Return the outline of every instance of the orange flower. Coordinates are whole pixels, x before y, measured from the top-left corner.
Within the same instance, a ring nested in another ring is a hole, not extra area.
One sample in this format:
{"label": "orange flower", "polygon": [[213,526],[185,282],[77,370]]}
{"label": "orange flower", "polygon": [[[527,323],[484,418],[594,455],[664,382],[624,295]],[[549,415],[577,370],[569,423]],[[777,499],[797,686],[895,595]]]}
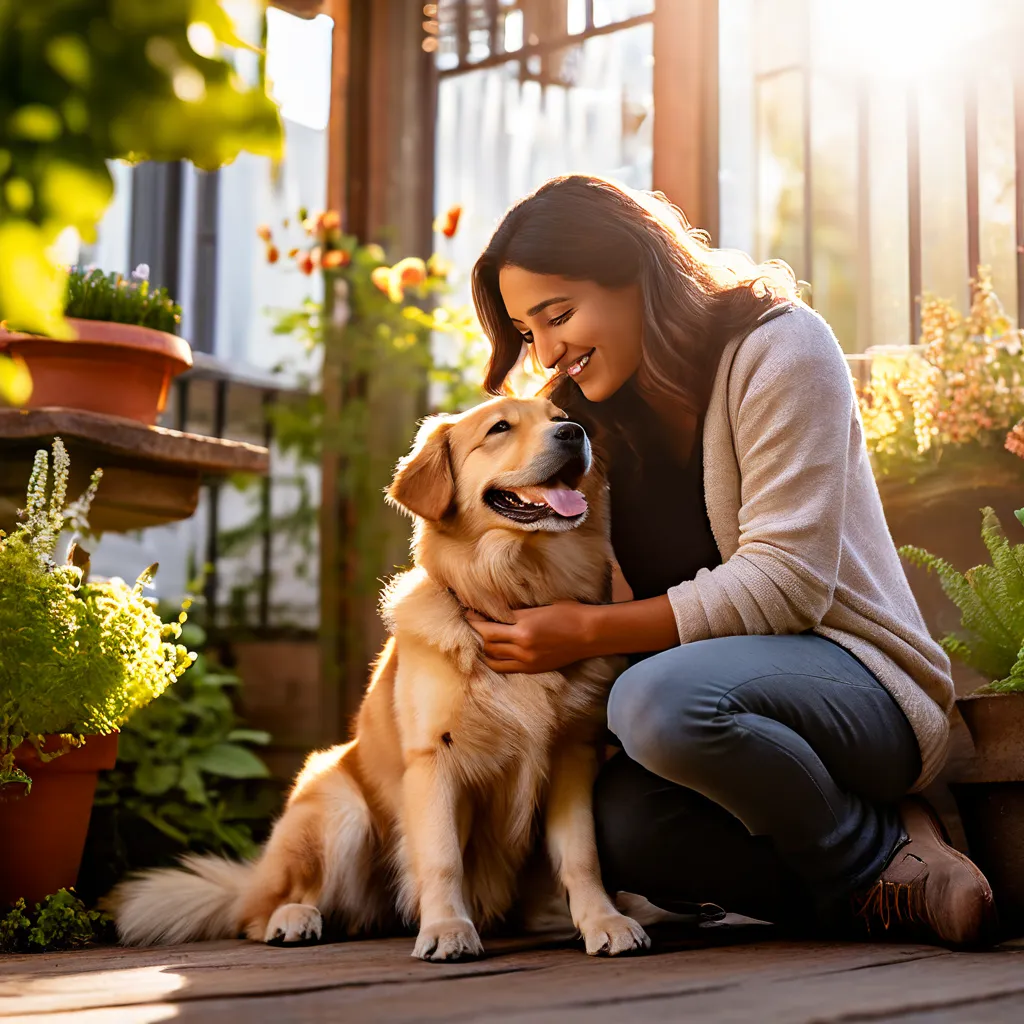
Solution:
{"label": "orange flower", "polygon": [[278,249],[275,245],[271,244],[267,246],[266,253],[266,259],[269,264],[273,264],[278,261],[280,254]]}
{"label": "orange flower", "polygon": [[315,268],[315,264],[309,253],[305,253],[298,262],[298,269],[304,274],[308,276],[312,274]]}
{"label": "orange flower", "polygon": [[340,229],[341,221],[339,212],[335,210],[328,210],[321,214],[319,220],[320,229],[328,232]]}
{"label": "orange flower", "polygon": [[378,289],[386,294],[390,294],[392,287],[392,269],[385,266],[381,266],[374,269],[371,273],[371,281]]}
{"label": "orange flower", "polygon": [[403,288],[422,284],[427,279],[427,272],[426,265],[423,260],[417,257],[407,257],[397,263],[392,269],[392,274],[399,285]]}
{"label": "orange flower", "polygon": [[300,251],[298,247],[294,247],[288,251],[289,258],[294,258],[298,255],[299,251]]}
{"label": "orange flower", "polygon": [[463,208],[457,204],[450,207],[443,216],[438,221],[438,230],[447,238],[453,238],[457,231]]}
{"label": "orange flower", "polygon": [[270,243],[272,236],[270,226],[264,223],[259,225],[257,229],[257,234],[260,239],[266,243]]}
{"label": "orange flower", "polygon": [[331,250],[323,254],[321,264],[324,269],[338,269],[347,266],[350,262],[351,258],[349,253],[343,250]]}

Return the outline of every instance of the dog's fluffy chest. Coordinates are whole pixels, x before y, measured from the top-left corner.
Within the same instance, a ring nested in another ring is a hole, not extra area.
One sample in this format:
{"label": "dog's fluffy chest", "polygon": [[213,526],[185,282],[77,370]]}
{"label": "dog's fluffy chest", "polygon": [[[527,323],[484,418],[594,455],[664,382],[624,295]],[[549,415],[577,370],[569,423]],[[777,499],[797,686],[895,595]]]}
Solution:
{"label": "dog's fluffy chest", "polygon": [[437,750],[461,775],[478,780],[510,771],[516,763],[530,762],[544,775],[549,754],[560,733],[570,731],[596,734],[603,719],[606,694],[619,666],[613,659],[589,659],[564,671],[533,674],[498,674],[480,660],[480,638],[467,622],[461,604],[419,568],[397,578],[386,595],[384,613],[396,642],[397,669],[394,707],[405,750]]}

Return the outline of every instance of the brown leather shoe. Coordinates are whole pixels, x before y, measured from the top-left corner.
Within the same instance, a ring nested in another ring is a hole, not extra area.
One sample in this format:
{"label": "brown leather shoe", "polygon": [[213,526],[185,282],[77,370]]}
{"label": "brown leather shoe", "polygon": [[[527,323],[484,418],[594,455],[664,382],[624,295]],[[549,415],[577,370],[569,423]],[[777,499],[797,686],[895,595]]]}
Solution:
{"label": "brown leather shoe", "polygon": [[900,807],[904,828],[909,838],[896,852],[878,880],[869,890],[854,899],[854,913],[871,938],[909,939],[956,948],[976,948],[995,941],[997,922],[992,889],[981,871],[968,859],[945,842],[942,827],[931,808],[920,798],[905,800]]}

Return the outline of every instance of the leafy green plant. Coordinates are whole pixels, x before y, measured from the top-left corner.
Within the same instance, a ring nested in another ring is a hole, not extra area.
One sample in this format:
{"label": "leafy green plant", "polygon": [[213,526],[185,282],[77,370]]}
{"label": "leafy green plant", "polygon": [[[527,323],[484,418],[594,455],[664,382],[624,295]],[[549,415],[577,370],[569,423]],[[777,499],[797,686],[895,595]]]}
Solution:
{"label": "leafy green plant", "polygon": [[177,333],[181,322],[182,308],[174,302],[165,288],[150,288],[149,267],[141,263],[128,279],[117,273],[106,274],[95,268],[72,268],[69,274],[65,316],[82,319],[109,321],[148,327],[170,333]]}
{"label": "leafy green plant", "polygon": [[0,921],[0,954],[60,951],[79,948],[103,936],[109,928],[110,918],[101,911],[88,909],[72,890],[62,889],[35,905],[34,910],[29,911],[23,899],[19,899]]}
{"label": "leafy green plant", "polygon": [[[980,672],[992,681],[982,689],[994,692],[1024,692],[1024,543],[1014,545],[1009,542],[993,509],[987,506],[982,513],[982,537],[990,556],[990,564],[977,566],[962,574],[946,561],[915,546],[903,546],[899,552],[911,563],[936,573],[944,590],[960,611],[963,632],[943,638],[942,645],[949,654]],[[1024,525],[1024,508],[1015,512],[1016,518]]]}
{"label": "leafy green plant", "polygon": [[278,112],[260,80],[247,84],[233,65],[231,49],[243,47],[220,0],[0,0],[0,316],[17,328],[64,338],[69,334],[60,314],[65,276],[49,250],[58,233],[72,226],[89,242],[114,190],[107,160],[189,160],[207,170],[232,161],[243,149],[276,158],[281,150],[282,133]]}
{"label": "leafy green plant", "polygon": [[191,669],[177,684],[132,717],[120,732],[117,766],[100,775],[79,886],[82,891],[100,896],[129,870],[170,863],[184,852],[215,852],[246,858],[254,854],[280,804],[281,790],[254,749],[270,741],[267,733],[245,728],[234,710],[231,693],[240,683],[239,677],[220,666],[211,653],[203,651],[206,641],[202,630],[188,623],[181,636],[190,648],[201,651]]}
{"label": "leafy green plant", "polygon": [[45,734],[59,734],[68,746],[81,744],[85,735],[113,732],[187,670],[194,657],[178,642],[185,611],[175,623],[164,624],[143,592],[158,567],[150,566],[131,587],[121,579],[87,582],[88,556],[72,543],[66,563],[59,566],[53,558],[58,538],[66,522],[76,529],[86,528],[89,506],[101,479],[98,471],[85,494],[65,508],[70,461],[61,439],[54,439],[52,488],[49,484],[49,459],[46,450],[37,451],[21,523],[9,537],[0,532],[0,683],[0,784],[31,781],[15,764],[15,750],[26,740],[36,746],[44,760],[56,755],[41,750]]}

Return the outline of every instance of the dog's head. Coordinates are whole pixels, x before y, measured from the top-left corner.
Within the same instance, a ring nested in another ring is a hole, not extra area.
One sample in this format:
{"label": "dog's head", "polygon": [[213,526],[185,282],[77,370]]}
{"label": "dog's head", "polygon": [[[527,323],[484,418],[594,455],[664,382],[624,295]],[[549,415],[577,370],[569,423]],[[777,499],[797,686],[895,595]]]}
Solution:
{"label": "dog's head", "polygon": [[410,454],[401,460],[386,496],[393,505],[429,523],[457,522],[460,530],[476,536],[490,529],[500,528],[523,531],[566,532],[586,522],[590,505],[601,483],[592,472],[593,461],[587,433],[547,399],[498,398],[457,416],[434,416],[423,423]]}

